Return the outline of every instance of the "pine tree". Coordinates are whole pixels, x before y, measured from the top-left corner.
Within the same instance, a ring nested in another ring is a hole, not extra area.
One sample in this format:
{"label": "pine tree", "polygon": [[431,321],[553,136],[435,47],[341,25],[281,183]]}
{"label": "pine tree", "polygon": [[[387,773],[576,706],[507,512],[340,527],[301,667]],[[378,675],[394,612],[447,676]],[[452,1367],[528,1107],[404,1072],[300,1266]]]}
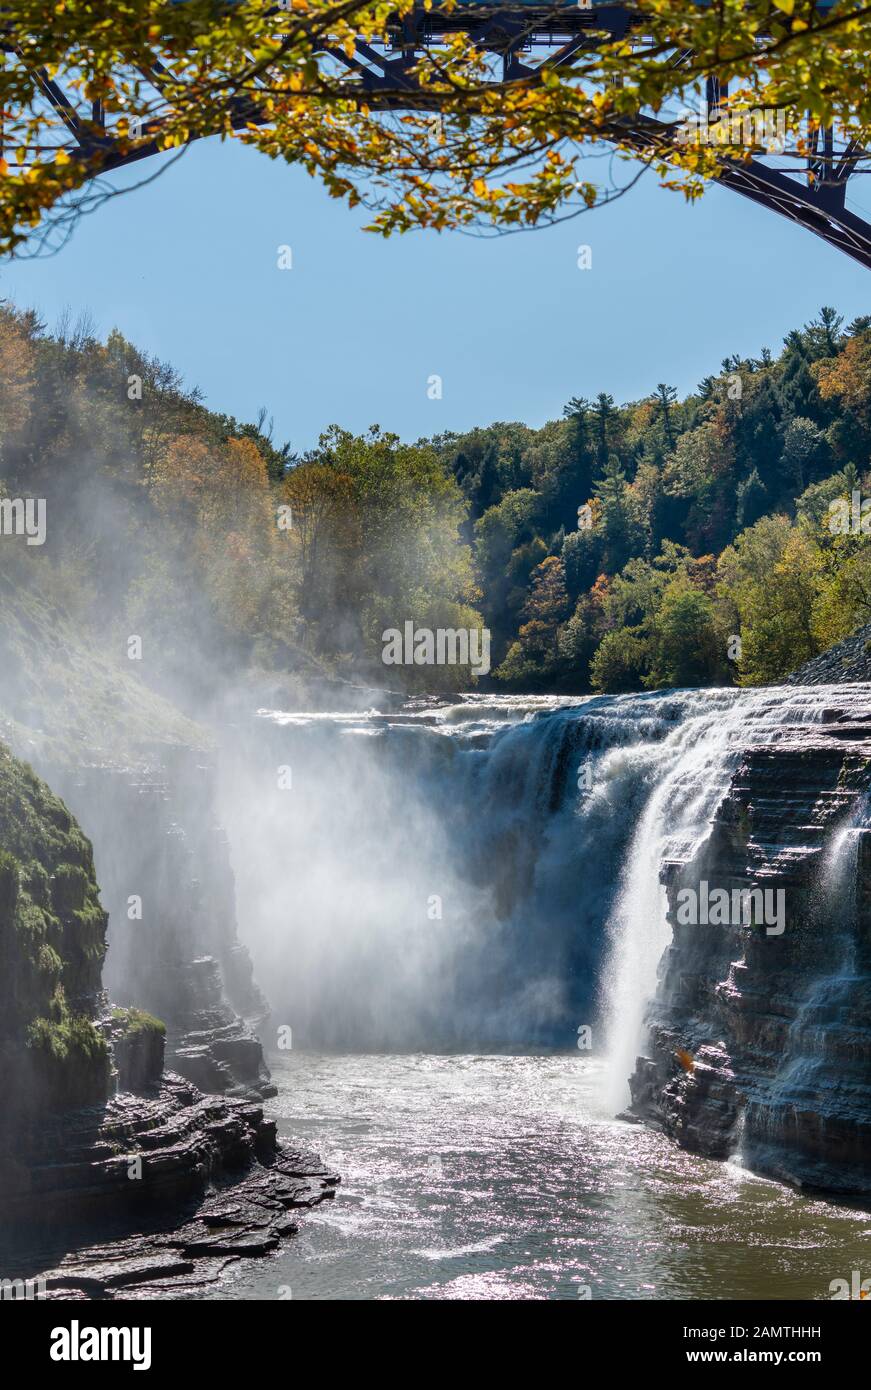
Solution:
{"label": "pine tree", "polygon": [[658,383],[653,399],[659,406],[664,428],[667,444],[669,451],[673,449],[675,443],[671,420],[671,407],[677,400],[677,391],[675,387],[662,383]]}

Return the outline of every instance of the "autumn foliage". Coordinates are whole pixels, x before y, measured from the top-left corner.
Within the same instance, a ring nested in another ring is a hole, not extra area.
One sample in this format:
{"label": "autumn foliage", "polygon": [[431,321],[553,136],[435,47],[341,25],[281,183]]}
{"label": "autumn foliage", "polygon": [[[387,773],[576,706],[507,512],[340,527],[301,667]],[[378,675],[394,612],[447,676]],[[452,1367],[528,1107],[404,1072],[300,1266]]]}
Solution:
{"label": "autumn foliage", "polygon": [[[695,199],[720,169],[722,151],[679,138],[681,113],[697,104],[710,75],[729,85],[728,110],[740,113],[760,106],[782,113],[790,139],[788,157],[804,168],[814,129],[837,123],[862,148],[871,126],[867,73],[869,15],[861,0],[844,0],[825,8],[810,0],[719,0],[715,5],[673,0],[639,0],[626,6],[627,32],[575,45],[558,64],[520,44],[523,67],[504,75],[499,44],[478,46],[451,23],[465,0],[390,1],[337,0],[244,0],[224,5],[208,0],[121,0],[109,10],[88,0],[12,0],[4,6],[4,27],[13,39],[0,72],[4,124],[0,182],[0,251],[22,247],[40,225],[67,227],[81,206],[92,206],[114,157],[178,151],[199,137],[235,138],[273,158],[300,165],[322,182],[330,195],[371,209],[370,227],[385,234],[413,227],[518,228],[569,215],[616,195],[640,170],[604,185],[584,157],[602,144],[656,172],[662,184]],[[428,47],[415,46],[413,73],[395,75],[396,49],[409,41],[404,28],[417,12],[417,20],[440,20],[441,37]],[[365,84],[357,55],[358,42],[380,52],[387,65],[380,85]],[[66,121],[45,100],[45,79],[57,83],[71,102]],[[518,4],[515,17],[527,23],[530,7]],[[553,28],[559,32],[560,4],[552,5]],[[751,150],[726,150],[732,158],[748,158]]]}

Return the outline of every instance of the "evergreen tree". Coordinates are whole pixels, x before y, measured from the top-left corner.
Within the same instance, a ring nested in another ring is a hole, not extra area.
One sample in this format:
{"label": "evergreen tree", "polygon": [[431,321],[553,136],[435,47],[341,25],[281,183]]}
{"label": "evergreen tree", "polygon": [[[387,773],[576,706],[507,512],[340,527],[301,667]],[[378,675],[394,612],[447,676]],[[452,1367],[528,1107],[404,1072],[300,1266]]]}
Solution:
{"label": "evergreen tree", "polygon": [[597,424],[597,461],[600,469],[604,469],[608,461],[609,447],[609,426],[614,410],[614,397],[607,393],[599,392],[593,407]]}
{"label": "evergreen tree", "polygon": [[668,448],[670,452],[674,447],[675,441],[671,418],[671,409],[677,400],[677,389],[664,383],[658,383],[653,399],[658,404]]}

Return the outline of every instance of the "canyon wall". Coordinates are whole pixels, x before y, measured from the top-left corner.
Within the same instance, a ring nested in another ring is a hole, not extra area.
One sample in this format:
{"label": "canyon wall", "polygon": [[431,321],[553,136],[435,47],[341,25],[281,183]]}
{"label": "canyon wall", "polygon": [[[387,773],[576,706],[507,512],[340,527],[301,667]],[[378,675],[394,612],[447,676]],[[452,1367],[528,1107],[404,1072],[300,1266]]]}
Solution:
{"label": "canyon wall", "polygon": [[[771,741],[748,746],[713,819],[710,836],[693,852],[663,864],[672,939],[660,964],[657,992],[647,1014],[649,1043],[631,1078],[632,1114],[658,1125],[685,1148],[720,1159],[735,1156],[757,1171],[823,1190],[857,1193],[871,1192],[871,835],[866,809],[871,765],[871,724],[860,700],[849,697],[822,710],[820,722],[785,725]],[[699,892],[703,883],[713,888],[782,891],[786,917],[781,935],[760,920],[719,925],[686,922],[684,889]]]}
{"label": "canyon wall", "polygon": [[[325,1170],[317,1156],[276,1139],[276,1127],[251,1100],[206,1095],[164,1066],[165,1025],[140,1008],[114,1006],[102,984],[108,918],[100,901],[91,846],[66,806],[30,768],[0,743],[0,1278],[23,1291],[38,1279],[41,1297],[65,1299],[170,1296],[215,1282],[239,1258],[267,1254],[298,1227],[290,1212],[315,1205],[333,1195],[337,1178]],[[183,972],[186,937],[176,943],[168,926],[164,950]],[[174,1005],[178,990],[170,970],[165,995]],[[243,969],[240,988],[250,988],[249,973]],[[220,1036],[239,1026],[229,1020]]]}

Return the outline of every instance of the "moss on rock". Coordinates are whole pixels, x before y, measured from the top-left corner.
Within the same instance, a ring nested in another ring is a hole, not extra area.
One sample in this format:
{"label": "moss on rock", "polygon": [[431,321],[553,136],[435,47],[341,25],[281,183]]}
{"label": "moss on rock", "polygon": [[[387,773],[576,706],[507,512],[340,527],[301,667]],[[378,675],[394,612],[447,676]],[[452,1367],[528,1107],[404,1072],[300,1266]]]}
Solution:
{"label": "moss on rock", "polygon": [[0,1059],[7,1084],[7,1111],[13,1113],[41,1108],[63,1109],[104,1099],[108,1093],[110,1072],[109,1046],[94,1021],[99,1003],[107,917],[100,904],[90,844],[62,802],[31,769],[0,744]]}
{"label": "moss on rock", "polygon": [[137,1008],[115,1008],[112,1013],[111,1032],[114,1060],[117,1068],[119,1088],[123,1091],[141,1092],[157,1085],[163,1070],[166,1029],[164,1023],[145,1011]]}

